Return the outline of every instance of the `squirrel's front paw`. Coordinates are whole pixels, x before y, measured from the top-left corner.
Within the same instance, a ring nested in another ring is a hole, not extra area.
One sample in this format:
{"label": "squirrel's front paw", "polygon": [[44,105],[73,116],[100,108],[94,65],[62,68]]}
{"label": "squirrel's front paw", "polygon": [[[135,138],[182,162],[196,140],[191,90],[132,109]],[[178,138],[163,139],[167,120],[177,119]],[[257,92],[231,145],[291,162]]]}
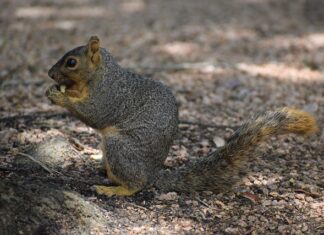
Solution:
{"label": "squirrel's front paw", "polygon": [[58,90],[57,85],[53,85],[47,89],[45,94],[52,103],[62,106],[64,106],[64,105],[66,98],[64,94]]}

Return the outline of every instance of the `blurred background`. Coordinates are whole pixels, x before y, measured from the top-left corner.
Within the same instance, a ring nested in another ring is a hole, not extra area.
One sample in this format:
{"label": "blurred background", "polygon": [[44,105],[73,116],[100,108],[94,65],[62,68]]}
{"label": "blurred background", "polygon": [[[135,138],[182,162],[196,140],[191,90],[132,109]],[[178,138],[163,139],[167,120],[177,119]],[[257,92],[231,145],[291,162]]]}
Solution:
{"label": "blurred background", "polygon": [[[77,46],[86,44],[91,35],[99,35],[102,47],[108,48],[122,66],[163,82],[171,88],[179,104],[180,118],[188,123],[182,127],[166,162],[167,166],[178,166],[195,157],[202,157],[222,144],[234,130],[223,126],[235,126],[255,113],[284,106],[293,106],[314,113],[320,124],[324,122],[324,0],[100,0],[0,0],[0,171],[0,175],[14,182],[31,177],[41,178],[48,186],[47,172],[39,171],[33,173],[8,170],[17,152],[50,136],[65,136],[77,150],[81,158],[69,157],[58,169],[80,183],[70,182],[72,189],[86,197],[86,201],[104,208],[110,226],[116,228],[115,232],[148,232],[157,231],[167,234],[178,232],[216,232],[230,234],[255,234],[259,232],[291,234],[320,234],[323,230],[324,196],[324,131],[309,141],[295,136],[283,137],[278,141],[274,138],[262,147],[257,156],[267,155],[252,163],[251,173],[244,181],[242,187],[232,193],[221,195],[203,194],[204,201],[184,199],[178,204],[177,194],[160,200],[157,191],[143,192],[131,199],[99,199],[88,186],[80,182],[94,179],[103,181],[105,177],[98,162],[88,157],[98,155],[99,137],[95,132],[67,114],[65,110],[50,103],[44,95],[46,88],[53,83],[46,72],[64,53]],[[172,206],[163,206],[169,202]]]}
{"label": "blurred background", "polygon": [[323,102],[324,31],[324,3],[320,0],[298,0],[294,1],[274,0],[205,0],[201,1],[189,0],[166,0],[160,1],[138,0],[127,1],[117,0],[102,1],[72,0],[45,1],[29,0],[2,0],[0,12],[0,92],[0,115],[5,116],[14,114],[47,111],[55,111],[59,107],[51,106],[44,96],[45,89],[51,82],[47,75],[47,70],[67,51],[79,45],[85,44],[91,35],[97,35],[101,38],[102,46],[108,48],[122,65],[167,83],[173,90],[181,106],[180,116],[186,119],[220,123],[233,123],[253,112],[285,105],[296,106],[316,111]]}

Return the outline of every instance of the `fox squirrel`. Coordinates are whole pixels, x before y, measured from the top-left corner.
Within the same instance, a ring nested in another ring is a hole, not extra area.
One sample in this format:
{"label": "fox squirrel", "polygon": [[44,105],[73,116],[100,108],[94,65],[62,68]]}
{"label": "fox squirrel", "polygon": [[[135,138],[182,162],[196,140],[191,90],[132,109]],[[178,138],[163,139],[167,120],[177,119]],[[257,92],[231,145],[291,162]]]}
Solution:
{"label": "fox squirrel", "polygon": [[100,132],[102,137],[103,162],[107,175],[117,186],[96,186],[97,193],[109,196],[116,195],[129,196],[147,187],[154,186],[163,191],[189,192],[207,190],[221,192],[230,189],[241,177],[250,153],[259,143],[274,135],[293,133],[307,136],[316,132],[318,128],[314,117],[306,112],[291,108],[285,108],[263,113],[251,119],[240,127],[230,138],[226,145],[206,157],[201,158],[177,169],[172,170],[164,169],[164,162],[177,131],[178,125],[178,111],[175,99],[169,88],[157,81],[138,75],[120,67],[110,53],[105,49],[100,47],[100,41],[98,37],[92,35],[87,45],[78,47],[68,52],[49,70],[48,74],[57,84],[48,88],[46,95],[53,103],[66,108],[74,115],[86,124]]}

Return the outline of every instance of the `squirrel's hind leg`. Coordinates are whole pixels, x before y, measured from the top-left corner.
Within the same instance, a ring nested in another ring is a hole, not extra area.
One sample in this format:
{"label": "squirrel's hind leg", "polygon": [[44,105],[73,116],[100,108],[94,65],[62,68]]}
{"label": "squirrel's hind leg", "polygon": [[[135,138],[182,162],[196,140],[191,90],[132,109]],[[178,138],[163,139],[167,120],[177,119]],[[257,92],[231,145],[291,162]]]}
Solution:
{"label": "squirrel's hind leg", "polygon": [[141,190],[142,189],[132,189],[125,186],[107,186],[97,185],[95,186],[97,194],[105,195],[110,197],[114,195],[119,196],[130,196]]}
{"label": "squirrel's hind leg", "polygon": [[106,171],[106,173],[109,179],[113,181],[114,183],[122,185],[120,186],[113,186],[95,185],[95,186],[97,194],[104,195],[110,197],[114,195],[119,196],[130,196],[141,190],[142,189],[134,189],[124,185],[124,182],[116,176],[114,175],[108,162],[105,156],[103,156],[103,164]]}

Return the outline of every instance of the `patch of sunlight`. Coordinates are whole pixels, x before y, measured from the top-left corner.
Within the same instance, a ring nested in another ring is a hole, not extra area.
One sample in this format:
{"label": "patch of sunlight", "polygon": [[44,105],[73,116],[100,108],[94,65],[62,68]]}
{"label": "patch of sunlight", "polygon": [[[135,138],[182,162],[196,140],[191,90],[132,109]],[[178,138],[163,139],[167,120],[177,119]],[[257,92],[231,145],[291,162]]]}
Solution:
{"label": "patch of sunlight", "polygon": [[[37,27],[41,29],[55,29],[68,30],[66,31],[76,28],[77,22],[73,20],[63,20],[53,21],[49,20],[51,21],[45,21],[38,24]],[[23,28],[25,27],[21,28],[19,29],[25,29]]]}
{"label": "patch of sunlight", "polygon": [[311,34],[306,37],[307,40],[312,43],[314,47],[318,48],[320,47],[324,47],[324,33],[313,33],[315,34]]}
{"label": "patch of sunlight", "polygon": [[144,10],[146,6],[144,1],[142,0],[133,0],[131,1],[123,2],[121,5],[122,10],[129,13],[139,12]]}
{"label": "patch of sunlight", "polygon": [[199,47],[198,45],[194,43],[186,42],[174,41],[176,42],[173,42],[165,44],[162,46],[157,47],[156,50],[159,51],[169,54],[173,56],[187,56],[195,52],[196,51],[198,51]]}
{"label": "patch of sunlight", "polygon": [[280,49],[294,47],[303,49],[314,50],[324,47],[324,33],[312,33],[314,34],[310,34],[298,37],[296,36],[289,35],[281,36],[283,35],[273,37],[273,38],[263,40],[260,42],[262,46]]}
{"label": "patch of sunlight", "polygon": [[55,13],[55,9],[48,7],[24,7],[16,10],[15,15],[16,17],[23,18],[37,18],[49,16],[53,15]]}
{"label": "patch of sunlight", "polygon": [[100,7],[95,7],[91,6],[85,7],[76,7],[69,9],[63,9],[52,7],[34,6],[32,7],[26,7],[18,8],[15,13],[15,16],[19,18],[29,18],[33,19],[42,18],[46,18],[55,16],[56,17],[67,17],[71,18],[76,17],[74,18],[83,17],[100,17],[105,16],[109,13],[108,9]]}
{"label": "patch of sunlight", "polygon": [[54,23],[54,27],[59,29],[68,30],[75,28],[76,24],[76,23],[77,22],[68,20],[64,20],[62,21],[58,21]]}
{"label": "patch of sunlight", "polygon": [[323,215],[324,213],[324,202],[313,202],[311,203],[310,204],[310,216],[313,217],[318,217],[319,215]]}
{"label": "patch of sunlight", "polygon": [[284,64],[276,63],[270,63],[258,65],[252,64],[239,63],[237,67],[240,70],[254,76],[262,76],[272,78],[276,78],[282,80],[290,80],[295,82],[312,81],[324,81],[324,72],[314,71],[307,68],[297,68],[288,66]]}
{"label": "patch of sunlight", "polygon": [[222,36],[224,40],[227,41],[233,41],[242,39],[249,40],[255,39],[257,35],[253,30],[246,29],[240,28],[231,27],[227,29],[221,29],[218,33],[221,38]]}

